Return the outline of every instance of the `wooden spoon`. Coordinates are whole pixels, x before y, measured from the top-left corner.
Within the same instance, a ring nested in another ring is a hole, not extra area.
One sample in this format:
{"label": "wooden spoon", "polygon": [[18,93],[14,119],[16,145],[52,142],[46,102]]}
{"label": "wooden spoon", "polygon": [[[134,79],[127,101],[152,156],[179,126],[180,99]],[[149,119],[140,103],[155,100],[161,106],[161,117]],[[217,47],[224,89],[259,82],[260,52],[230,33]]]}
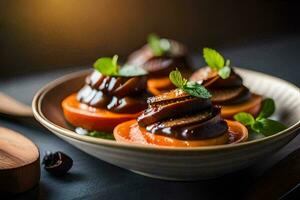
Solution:
{"label": "wooden spoon", "polygon": [[34,187],[39,182],[40,176],[40,172],[39,151],[36,145],[27,138],[20,134],[16,132],[6,128],[0,127],[0,195],[8,195],[20,193],[28,190]]}
{"label": "wooden spoon", "polygon": [[15,99],[1,92],[0,93],[0,114],[5,115],[17,117],[33,117],[33,115],[31,107],[18,101]]}

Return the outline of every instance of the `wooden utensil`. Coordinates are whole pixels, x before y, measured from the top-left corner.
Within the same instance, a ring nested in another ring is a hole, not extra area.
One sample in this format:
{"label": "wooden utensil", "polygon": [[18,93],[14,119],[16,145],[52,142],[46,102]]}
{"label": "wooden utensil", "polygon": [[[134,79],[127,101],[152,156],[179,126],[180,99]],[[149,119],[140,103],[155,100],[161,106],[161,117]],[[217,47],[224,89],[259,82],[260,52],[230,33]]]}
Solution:
{"label": "wooden utensil", "polygon": [[0,108],[0,113],[13,116],[26,117],[33,117],[32,111],[31,107],[18,101],[15,99],[1,92],[0,93],[0,103],[1,101]]}
{"label": "wooden utensil", "polygon": [[30,189],[34,187],[39,182],[40,176],[40,172],[39,151],[36,145],[31,141],[27,138],[16,132],[6,128],[0,127],[0,195],[15,194],[20,193]]}
{"label": "wooden utensil", "polygon": [[32,126],[34,127],[41,128],[42,126],[35,120],[33,116],[32,109],[30,106],[20,102],[17,100],[1,92],[0,93],[0,117],[2,117]]}

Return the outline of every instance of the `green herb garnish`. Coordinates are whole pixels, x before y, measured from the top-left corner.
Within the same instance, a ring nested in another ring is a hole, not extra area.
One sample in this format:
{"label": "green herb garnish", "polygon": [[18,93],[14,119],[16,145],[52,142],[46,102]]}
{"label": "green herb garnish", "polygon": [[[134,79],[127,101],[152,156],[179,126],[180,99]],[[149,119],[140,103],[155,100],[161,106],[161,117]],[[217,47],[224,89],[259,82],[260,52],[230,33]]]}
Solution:
{"label": "green herb garnish", "polygon": [[276,107],[275,109],[275,103],[273,99],[267,98],[263,101],[261,111],[258,116],[257,119],[267,118],[271,116],[275,111]]}
{"label": "green herb garnish", "polygon": [[118,56],[116,55],[115,54],[112,58],[108,57],[104,57],[97,59],[95,63],[93,65],[94,68],[102,74],[108,76],[126,76],[124,77],[135,76],[144,75],[148,73],[143,69],[140,67],[132,65],[124,65],[121,69],[117,62],[118,60]]}
{"label": "green herb garnish", "polygon": [[169,78],[174,85],[178,88],[179,88],[193,96],[201,98],[209,98],[212,96],[209,92],[205,87],[198,83],[193,81],[189,81],[182,77],[181,73],[180,72],[178,69],[176,69],[169,74]]}
{"label": "green herb garnish", "polygon": [[117,75],[118,75],[119,67],[117,63],[118,57],[119,56],[115,55],[112,58],[108,57],[104,57],[97,59],[95,63],[94,62],[93,67],[104,75],[110,76]]}
{"label": "green herb garnish", "polygon": [[239,113],[233,116],[235,120],[240,122],[245,125],[253,132],[257,133],[262,134],[265,136],[269,136],[276,133],[281,131],[287,128],[285,125],[277,121],[267,118],[269,117],[274,113],[275,109],[275,104],[273,99],[267,98],[262,103],[262,107],[258,117],[254,118],[250,113],[242,112]]}
{"label": "green herb garnish", "polygon": [[114,134],[102,132],[96,131],[91,131],[93,132],[88,132],[87,135],[93,137],[100,138],[104,139],[115,140],[114,136],[112,135]]}
{"label": "green herb garnish", "polygon": [[154,34],[150,34],[148,37],[148,44],[155,56],[161,56],[170,51],[171,47],[171,45],[168,39],[161,38],[158,36]]}
{"label": "green herb garnish", "polygon": [[218,71],[218,75],[223,79],[227,79],[230,75],[231,71],[230,64],[230,60],[227,59],[225,63],[225,61],[224,57],[218,52],[216,50],[209,48],[204,48],[203,51],[203,56],[205,60],[205,61],[211,69],[216,70]]}
{"label": "green herb garnish", "polygon": [[184,78],[182,76],[179,70],[176,67],[176,70],[171,72],[170,71],[169,78],[174,85],[179,88],[183,88],[187,83],[188,81]]}

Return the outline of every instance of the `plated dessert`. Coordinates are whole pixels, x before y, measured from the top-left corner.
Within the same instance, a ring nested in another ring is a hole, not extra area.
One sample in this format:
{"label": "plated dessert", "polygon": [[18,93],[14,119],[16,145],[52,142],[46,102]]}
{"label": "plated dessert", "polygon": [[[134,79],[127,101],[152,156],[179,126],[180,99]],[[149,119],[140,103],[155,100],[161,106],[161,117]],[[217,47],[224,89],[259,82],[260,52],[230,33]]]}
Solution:
{"label": "plated dessert", "polygon": [[63,100],[62,105],[64,115],[67,121],[76,127],[81,127],[90,131],[97,131],[112,132],[113,128],[120,123],[137,117],[141,111],[147,107],[146,99],[149,95],[146,90],[147,82],[146,73],[140,69],[136,69],[131,66],[125,66],[121,68],[117,63],[117,55],[112,58],[101,58],[96,61],[94,65],[95,70],[85,79],[85,85],[76,93],[70,95]]}
{"label": "plated dessert", "polygon": [[[158,81],[155,77],[159,77],[159,71],[165,76],[166,72],[173,69],[179,58],[167,57],[168,53],[159,59],[157,56],[150,59],[164,60],[162,63],[169,59],[175,62],[171,65],[161,65],[154,71],[147,62],[139,65],[131,63],[120,66],[117,61],[119,57],[107,58],[99,58],[94,64],[94,71],[86,77],[84,86],[77,92],[69,95],[62,102],[63,112],[66,120],[75,127],[75,131],[79,134],[106,139],[114,139],[118,142],[159,146],[184,147],[196,147],[238,143],[271,135],[286,129],[285,125],[268,118],[275,112],[275,102],[269,98],[263,99],[263,97],[249,91],[247,87],[243,85],[243,80],[230,65],[230,60],[225,61],[222,55],[212,49],[204,48],[204,58],[209,66],[196,71],[189,80],[185,79],[178,69],[171,71],[167,77],[161,78],[167,80],[172,86],[159,91],[157,96],[152,96],[148,91],[153,89],[149,81],[153,80]],[[157,38],[154,40],[166,40]]]}
{"label": "plated dessert", "polygon": [[212,105],[210,98],[212,96],[203,86],[195,82],[188,81],[182,77],[180,72],[177,70],[170,73],[170,79],[174,85],[178,88],[154,97],[148,98],[148,107],[137,119],[119,124],[114,130],[115,139],[119,142],[161,146],[186,147],[193,147],[217,145],[241,142],[247,140],[248,132],[245,126],[238,122],[227,120],[223,120],[221,116],[221,107]]}
{"label": "plated dessert", "polygon": [[168,78],[169,73],[176,68],[179,68],[184,74],[188,76],[191,71],[187,59],[187,48],[181,43],[177,41],[158,37],[157,35],[151,34],[148,38],[148,43],[138,50],[134,52],[128,57],[127,64],[132,65],[138,66],[147,71],[149,75],[148,86],[149,91],[154,95],[158,95],[165,91],[175,88]]}
{"label": "plated dessert", "polygon": [[232,119],[234,115],[240,112],[247,112],[256,117],[259,112],[261,107],[261,103],[263,99],[261,96],[252,92],[244,85],[241,76],[236,73],[234,69],[230,64],[230,60],[225,60],[222,55],[215,50],[208,48],[203,48],[203,56],[208,66],[200,69],[192,74],[189,80],[201,82],[211,93],[212,95],[211,101],[212,99],[213,104],[222,106],[221,115],[225,118]]}
{"label": "plated dessert", "polygon": [[[249,134],[248,141],[235,144],[231,144],[191,147],[183,147],[142,144],[136,145],[127,141],[123,142],[119,142],[82,135],[75,132],[73,126],[69,126],[64,119],[61,106],[62,98],[79,90],[82,80],[88,75],[88,71],[75,72],[52,82],[43,87],[35,96],[33,102],[33,112],[36,119],[44,126],[56,135],[81,150],[104,161],[140,174],[157,178],[172,180],[190,180],[207,179],[216,177],[248,167],[258,161],[271,156],[298,135],[300,128],[300,93],[298,87],[281,79],[258,72],[239,68],[237,71],[243,78],[252,91],[274,98],[278,107],[275,114],[273,120],[269,118],[274,110],[274,101],[265,99],[262,103],[260,112],[256,117],[244,112],[237,115],[234,119],[238,120],[246,126]],[[146,130],[150,137],[159,136],[169,139],[175,139],[165,135],[153,134]],[[263,138],[257,139],[251,141],[251,135],[256,135],[254,134],[268,136]],[[281,121],[289,127],[282,127],[279,122],[274,121],[274,119],[283,120]],[[228,130],[230,130],[231,125],[227,122]],[[191,88],[184,86],[185,90]],[[219,119],[216,124],[223,120]],[[212,103],[210,107],[215,107]],[[278,133],[282,128],[285,129]],[[141,116],[140,112],[137,116]]]}

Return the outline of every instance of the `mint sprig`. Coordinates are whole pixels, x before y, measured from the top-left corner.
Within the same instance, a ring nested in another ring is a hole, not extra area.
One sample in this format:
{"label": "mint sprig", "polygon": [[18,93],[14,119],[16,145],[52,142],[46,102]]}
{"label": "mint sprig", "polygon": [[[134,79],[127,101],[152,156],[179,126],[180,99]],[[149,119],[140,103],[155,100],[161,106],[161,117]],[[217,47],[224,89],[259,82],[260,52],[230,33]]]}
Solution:
{"label": "mint sprig", "polygon": [[262,103],[262,107],[260,112],[257,118],[255,118],[249,113],[243,112],[237,113],[239,114],[234,115],[234,119],[240,122],[245,125],[253,132],[262,134],[265,136],[269,136],[281,131],[287,128],[285,125],[277,121],[267,118],[269,117],[274,113],[275,109],[275,104],[273,99],[267,98]]}
{"label": "mint sprig", "polygon": [[187,80],[184,78],[182,76],[179,70],[176,67],[176,70],[171,72],[170,71],[169,78],[174,85],[178,88],[183,88],[185,84],[186,85],[187,84]]}
{"label": "mint sprig", "polygon": [[93,67],[104,75],[110,76],[119,74],[118,73],[119,67],[117,63],[118,57],[119,56],[115,55],[112,58],[108,57],[103,57],[96,60],[96,61],[93,65]]}
{"label": "mint sprig", "polygon": [[251,126],[251,125],[255,124],[255,120],[253,116],[249,113],[243,112],[241,112],[239,113],[234,116],[234,119],[238,121],[247,126]]}
{"label": "mint sprig", "polygon": [[225,61],[224,57],[218,52],[216,50],[209,48],[204,48],[203,51],[203,56],[205,61],[210,68],[214,70],[218,71],[218,75],[223,79],[227,79],[230,75],[231,71],[230,64],[230,60],[227,59],[225,63]]}
{"label": "mint sprig", "polygon": [[155,34],[150,34],[147,40],[148,44],[155,56],[161,56],[170,51],[171,47],[171,45],[168,39],[161,38]]}
{"label": "mint sprig", "polygon": [[210,98],[212,96],[206,88],[198,83],[193,81],[189,81],[183,86],[183,90],[188,93],[192,95],[193,96],[203,98]]}
{"label": "mint sprig", "polygon": [[275,101],[274,103],[273,99],[267,98],[263,101],[262,106],[262,108],[260,113],[259,114],[257,118],[259,119],[266,118],[270,117],[275,111],[276,107],[275,109]]}
{"label": "mint sprig", "polygon": [[261,118],[263,119],[258,120],[258,122],[262,125],[255,131],[262,134],[266,136],[272,135],[281,131],[287,128],[286,126],[279,122],[271,119]]}
{"label": "mint sprig", "polygon": [[182,76],[179,70],[177,69],[176,69],[169,74],[169,78],[172,83],[178,88],[179,88],[193,96],[201,98],[209,98],[212,96],[209,92],[205,87],[198,83],[193,81],[189,81],[182,77]]}
{"label": "mint sprig", "polygon": [[122,67],[121,68],[118,64],[118,55],[114,55],[112,58],[108,57],[104,57],[97,59],[95,63],[93,65],[94,68],[102,74],[108,76],[123,76],[127,77],[134,76],[138,76],[147,74],[147,72],[143,69],[140,67],[133,65],[125,65]]}

